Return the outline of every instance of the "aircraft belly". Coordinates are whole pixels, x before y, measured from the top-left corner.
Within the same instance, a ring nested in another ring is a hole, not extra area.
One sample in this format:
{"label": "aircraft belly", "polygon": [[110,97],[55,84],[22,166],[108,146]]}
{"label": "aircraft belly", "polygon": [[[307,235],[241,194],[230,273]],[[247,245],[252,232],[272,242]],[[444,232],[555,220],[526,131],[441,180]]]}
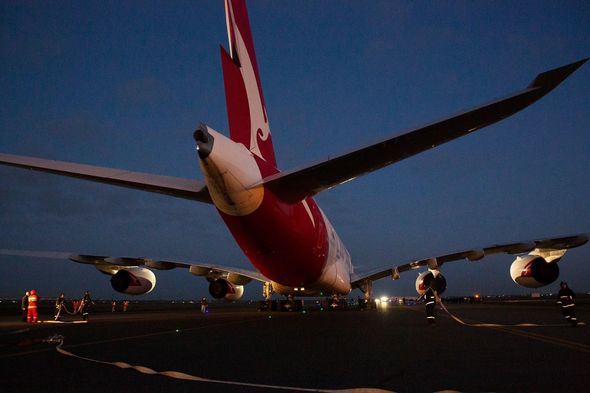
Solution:
{"label": "aircraft belly", "polygon": [[264,275],[273,281],[286,286],[301,287],[315,283],[322,278],[327,261],[329,248],[326,227],[320,210],[311,198],[296,204],[287,204],[279,200],[271,192],[264,192],[263,200],[260,206],[250,214],[242,216],[233,216],[218,210],[239,245],[254,266]]}
{"label": "aircraft belly", "polygon": [[352,271],[351,259],[349,254],[343,243],[327,218],[322,213],[326,228],[329,245],[329,250],[326,264],[318,282],[310,287],[317,287],[324,288],[324,290],[329,289],[331,293],[347,294],[352,290],[350,282],[350,278]]}

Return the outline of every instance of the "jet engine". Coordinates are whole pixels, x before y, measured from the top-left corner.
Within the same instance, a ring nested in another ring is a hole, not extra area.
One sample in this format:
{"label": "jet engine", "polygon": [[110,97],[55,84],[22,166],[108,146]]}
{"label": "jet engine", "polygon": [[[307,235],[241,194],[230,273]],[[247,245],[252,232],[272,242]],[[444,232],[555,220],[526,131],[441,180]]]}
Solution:
{"label": "jet engine", "polygon": [[140,295],[148,293],[155,288],[156,280],[155,274],[151,270],[140,267],[131,267],[127,268],[121,269],[111,276],[111,284],[114,290],[122,293],[134,295]]}
{"label": "jet engine", "polygon": [[223,278],[221,278],[210,281],[209,290],[209,294],[216,299],[224,299],[228,301],[233,301],[238,300],[243,296],[244,290],[243,285],[236,285]]}
{"label": "jet engine", "polygon": [[513,281],[519,285],[529,288],[537,288],[548,285],[556,280],[559,275],[559,268],[557,264],[558,259],[548,262],[543,257],[535,255],[527,255],[517,257],[510,267],[510,273]]}
{"label": "jet engine", "polygon": [[423,295],[429,287],[436,291],[440,296],[445,290],[447,285],[446,280],[442,274],[437,270],[429,270],[420,274],[416,280],[415,287],[419,295]]}

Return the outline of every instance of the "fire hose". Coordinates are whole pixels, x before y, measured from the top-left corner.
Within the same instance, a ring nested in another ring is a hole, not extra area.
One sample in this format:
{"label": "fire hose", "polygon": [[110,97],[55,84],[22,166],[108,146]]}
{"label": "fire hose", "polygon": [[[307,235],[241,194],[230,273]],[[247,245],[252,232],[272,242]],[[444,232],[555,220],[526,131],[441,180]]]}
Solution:
{"label": "fire hose", "polygon": [[[536,327],[559,326],[563,326],[563,324],[540,324],[530,323],[508,324],[484,323],[469,323],[464,321],[453,314],[448,310],[442,301],[438,303],[445,312],[454,320],[460,324],[465,326],[478,327]],[[578,325],[585,325],[585,322],[579,322]]]}

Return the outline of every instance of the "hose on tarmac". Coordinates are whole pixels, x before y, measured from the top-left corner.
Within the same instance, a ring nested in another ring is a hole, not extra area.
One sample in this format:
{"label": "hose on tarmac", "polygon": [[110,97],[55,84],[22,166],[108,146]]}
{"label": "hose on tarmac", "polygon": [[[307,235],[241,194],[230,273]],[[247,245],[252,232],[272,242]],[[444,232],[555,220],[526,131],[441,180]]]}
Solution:
{"label": "hose on tarmac", "polygon": [[[465,326],[478,327],[537,327],[560,326],[569,326],[564,324],[539,324],[531,323],[509,324],[483,323],[469,323],[464,321],[453,314],[447,309],[443,302],[438,303],[445,312],[454,320],[460,324]],[[578,325],[587,325],[583,322],[578,322]]]}
{"label": "hose on tarmac", "polygon": [[72,312],[70,312],[64,302],[61,306],[62,309],[66,311],[69,315],[74,315],[79,314],[82,308],[82,304],[80,304],[80,306]]}
{"label": "hose on tarmac", "polygon": [[232,381],[228,381],[212,379],[196,376],[177,371],[166,371],[160,372],[144,366],[136,366],[123,362],[110,362],[93,359],[77,355],[63,349],[64,339],[64,335],[55,334],[41,341],[45,343],[52,343],[57,344],[56,347],[57,352],[63,355],[72,357],[91,362],[113,366],[123,369],[133,369],[141,373],[151,375],[159,375],[171,378],[188,381],[213,383],[237,386],[242,386],[266,389],[289,390],[302,392],[348,393],[396,393],[391,391],[377,388],[363,388],[341,389],[320,389],[270,385]]}

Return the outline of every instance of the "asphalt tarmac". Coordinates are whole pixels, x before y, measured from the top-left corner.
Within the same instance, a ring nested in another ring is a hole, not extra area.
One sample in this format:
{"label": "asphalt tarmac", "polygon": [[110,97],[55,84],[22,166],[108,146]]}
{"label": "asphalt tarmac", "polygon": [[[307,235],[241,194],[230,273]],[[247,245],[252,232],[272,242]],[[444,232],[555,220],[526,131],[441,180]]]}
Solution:
{"label": "asphalt tarmac", "polygon": [[[590,330],[588,326],[570,327],[563,322],[558,308],[551,303],[447,305],[449,311],[467,323],[486,322],[507,325],[533,323],[546,326],[516,327],[501,326],[481,327],[461,325],[439,309],[436,327],[426,325],[423,306],[390,306],[386,309],[372,310],[320,311],[315,308],[306,312],[258,312],[254,306],[212,307],[207,315],[200,314],[196,305],[182,308],[163,305],[161,309],[110,313],[105,311],[91,314],[89,323],[41,323],[33,325],[18,322],[15,316],[0,316],[0,371],[2,392],[288,392],[304,389],[326,391],[370,388],[396,392],[435,392],[445,390],[465,392],[581,392],[590,390]],[[198,377],[191,380],[179,380],[156,372],[172,371]],[[576,307],[580,321],[590,321],[590,304]],[[57,351],[58,342],[42,342],[49,338],[63,336],[63,354]],[[138,366],[144,373],[138,371],[121,363]],[[81,318],[66,316],[64,321],[73,321]]]}

